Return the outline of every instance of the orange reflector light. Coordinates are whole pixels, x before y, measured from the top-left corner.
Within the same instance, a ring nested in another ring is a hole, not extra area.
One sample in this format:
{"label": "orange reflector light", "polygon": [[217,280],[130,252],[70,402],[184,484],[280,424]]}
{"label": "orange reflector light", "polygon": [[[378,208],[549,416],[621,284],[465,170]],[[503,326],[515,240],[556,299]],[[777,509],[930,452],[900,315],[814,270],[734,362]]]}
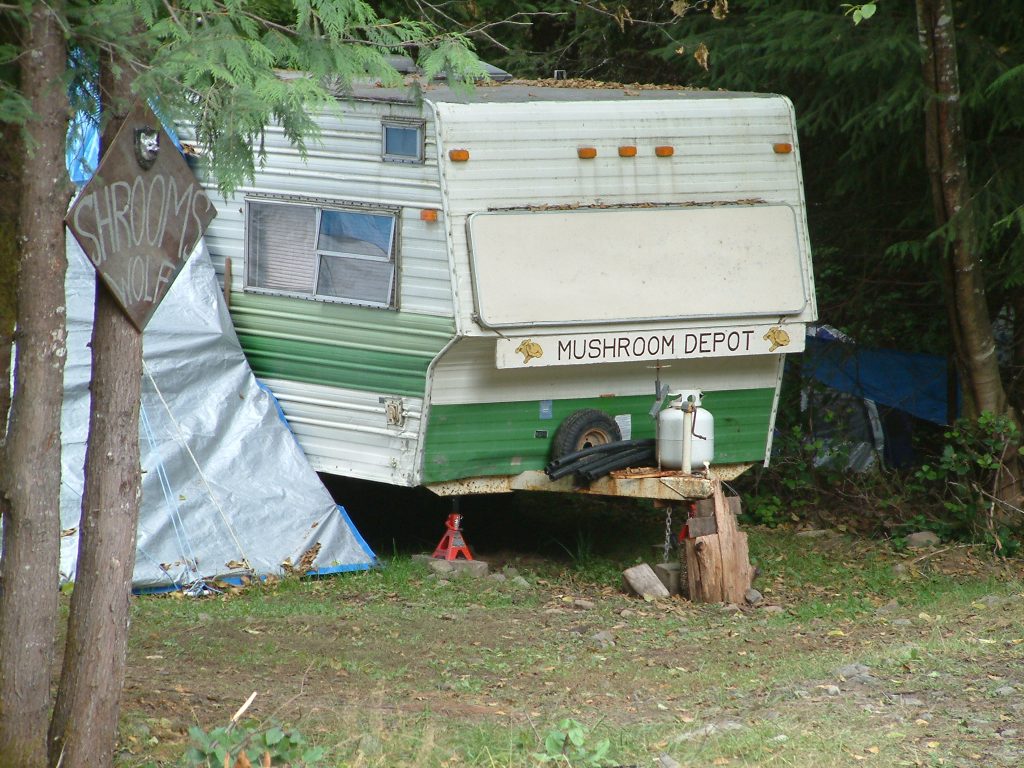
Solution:
{"label": "orange reflector light", "polygon": [[451,149],[448,154],[450,160],[454,162],[465,162],[469,160],[469,151],[465,149]]}
{"label": "orange reflector light", "polygon": [[436,222],[438,219],[438,211],[435,209],[421,209],[419,216],[420,220],[427,222]]}
{"label": "orange reflector light", "polygon": [[787,154],[791,153],[793,149],[793,145],[790,143],[773,143],[773,151],[777,154]]}
{"label": "orange reflector light", "polygon": [[658,157],[670,157],[674,155],[674,146],[655,146],[655,155]]}
{"label": "orange reflector light", "polygon": [[597,155],[597,149],[593,147],[580,147],[577,151],[578,157],[581,159],[594,159]]}
{"label": "orange reflector light", "polygon": [[621,157],[635,157],[637,153],[637,149],[636,146],[619,146],[618,149],[618,155]]}

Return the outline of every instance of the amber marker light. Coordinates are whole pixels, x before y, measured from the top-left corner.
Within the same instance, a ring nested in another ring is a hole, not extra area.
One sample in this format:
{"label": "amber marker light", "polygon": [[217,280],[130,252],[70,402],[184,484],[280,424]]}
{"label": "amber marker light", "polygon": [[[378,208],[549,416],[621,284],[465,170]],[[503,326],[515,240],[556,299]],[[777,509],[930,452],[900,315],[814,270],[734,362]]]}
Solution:
{"label": "amber marker light", "polygon": [[421,209],[419,215],[421,221],[433,223],[438,221],[438,211],[435,209]]}
{"label": "amber marker light", "polygon": [[465,149],[450,149],[448,155],[450,160],[454,162],[465,162],[469,160],[469,151]]}
{"label": "amber marker light", "polygon": [[674,155],[674,146],[656,146],[654,151],[657,157],[670,157]]}
{"label": "amber marker light", "polygon": [[597,155],[597,149],[594,147],[579,147],[577,151],[578,157],[581,159],[594,159]]}
{"label": "amber marker light", "polygon": [[618,149],[618,155],[621,157],[635,157],[637,153],[637,146],[619,146]]}
{"label": "amber marker light", "polygon": [[773,151],[777,154],[790,154],[793,149],[793,145],[790,143],[773,143]]}

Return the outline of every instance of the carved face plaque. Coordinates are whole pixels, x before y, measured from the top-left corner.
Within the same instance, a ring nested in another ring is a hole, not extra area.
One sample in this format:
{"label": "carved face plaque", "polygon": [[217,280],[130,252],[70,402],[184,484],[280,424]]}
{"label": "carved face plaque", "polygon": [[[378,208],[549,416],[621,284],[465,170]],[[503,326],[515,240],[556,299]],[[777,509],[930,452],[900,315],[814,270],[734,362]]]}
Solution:
{"label": "carved face plaque", "polygon": [[136,160],[143,170],[148,170],[155,164],[159,151],[160,133],[158,129],[146,126],[134,130],[134,147]]}

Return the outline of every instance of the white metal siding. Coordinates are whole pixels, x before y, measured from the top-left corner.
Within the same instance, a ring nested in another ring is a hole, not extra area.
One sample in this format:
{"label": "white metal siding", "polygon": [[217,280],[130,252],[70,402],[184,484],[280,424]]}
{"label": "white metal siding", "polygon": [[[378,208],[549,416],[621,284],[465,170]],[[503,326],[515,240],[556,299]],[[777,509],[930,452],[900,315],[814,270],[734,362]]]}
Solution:
{"label": "white metal siding", "polygon": [[[226,257],[232,261],[232,291],[244,291],[245,224],[243,203],[247,196],[297,197],[340,203],[352,202],[401,208],[399,257],[398,302],[402,312],[447,317],[453,316],[453,302],[444,219],[432,224],[420,220],[420,209],[442,209],[434,129],[426,118],[424,163],[384,162],[381,158],[381,121],[383,117],[424,118],[420,106],[357,102],[340,103],[343,116],[323,115],[319,140],[310,143],[305,161],[276,126],[268,127],[266,137],[267,161],[254,180],[226,200],[210,189],[219,213],[205,235],[211,255],[222,280]],[[345,476],[409,486],[415,482],[417,437],[420,430],[422,399],[405,397],[406,421],[402,428],[387,425],[380,393],[276,379],[266,381],[278,398],[298,441],[316,470]]]}
{"label": "white metal siding", "polygon": [[[816,315],[795,130],[791,104],[782,97],[741,96],[720,98],[691,98],[676,93],[664,100],[464,104],[440,103],[435,105],[448,219],[456,275],[460,329],[469,334],[482,333],[474,321],[465,220],[473,212],[513,207],[544,206],[687,205],[758,200],[789,205],[797,210],[804,282],[812,300],[796,320],[808,321]],[[469,162],[451,163],[445,155],[450,148],[468,149]],[[597,148],[596,159],[580,160],[575,152],[580,145]],[[793,143],[795,151],[787,155],[773,153],[773,142]],[[637,145],[637,157],[618,157],[618,146]],[[672,145],[674,157],[655,157],[654,146]]]}
{"label": "white metal siding", "polygon": [[415,485],[416,451],[423,404],[421,398],[402,398],[406,417],[402,427],[388,425],[384,405],[377,394],[273,379],[264,381],[275,394],[297,439],[315,470],[337,475],[406,486]]}
{"label": "white metal siding", "polygon": [[381,159],[381,118],[386,117],[422,118],[419,107],[356,102],[343,104],[344,116],[324,115],[320,139],[310,143],[305,162],[276,125],[267,129],[266,141],[267,163],[257,173],[254,182],[237,190],[233,197],[226,200],[210,189],[218,214],[205,236],[216,268],[222,277],[225,257],[232,259],[232,290],[243,291],[244,245],[244,200],[247,195],[297,196],[341,203],[352,202],[401,207],[399,302],[401,310],[450,317],[453,311],[444,222],[424,223],[419,217],[422,208],[441,209],[434,129],[427,123],[424,164],[385,162]]}

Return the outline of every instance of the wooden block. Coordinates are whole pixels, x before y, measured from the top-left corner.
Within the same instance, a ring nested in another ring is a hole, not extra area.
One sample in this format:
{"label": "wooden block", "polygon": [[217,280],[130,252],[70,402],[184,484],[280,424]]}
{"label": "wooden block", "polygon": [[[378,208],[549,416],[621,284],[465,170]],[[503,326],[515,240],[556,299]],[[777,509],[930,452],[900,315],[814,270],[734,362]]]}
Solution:
{"label": "wooden block", "polygon": [[643,597],[670,597],[669,592],[651,567],[647,564],[639,564],[623,571],[623,578],[631,591]]}
{"label": "wooden block", "polygon": [[693,545],[698,576],[696,580],[696,589],[691,592],[691,599],[697,602],[710,603],[723,602],[722,591],[722,562],[717,534],[698,538],[693,540]]}
{"label": "wooden block", "polygon": [[716,483],[714,491],[715,518],[718,523],[718,544],[721,555],[721,569],[722,581],[720,586],[721,602],[742,602],[745,589],[740,592],[739,601],[732,599],[733,589],[733,583],[736,577],[738,565],[734,548],[735,535],[737,532],[735,518],[728,510],[721,485]]}
{"label": "wooden block", "polygon": [[693,517],[687,519],[687,534],[689,538],[693,538],[715,534],[718,530],[717,520],[713,517]]}
{"label": "wooden block", "polygon": [[700,602],[701,589],[699,564],[697,561],[696,539],[688,539],[683,542],[684,556],[686,561],[687,585],[687,593],[690,600],[696,602]]}
{"label": "wooden block", "polygon": [[738,497],[725,498],[720,481],[714,481],[712,499],[697,502],[696,517],[689,518],[690,536],[685,543],[686,565],[686,577],[691,599],[698,602],[725,602],[742,604],[753,577],[753,570],[749,562],[748,542],[746,535],[739,530],[736,519],[740,506]]}
{"label": "wooden block", "polygon": [[697,500],[695,504],[695,517],[714,517],[714,497],[710,498]]}

